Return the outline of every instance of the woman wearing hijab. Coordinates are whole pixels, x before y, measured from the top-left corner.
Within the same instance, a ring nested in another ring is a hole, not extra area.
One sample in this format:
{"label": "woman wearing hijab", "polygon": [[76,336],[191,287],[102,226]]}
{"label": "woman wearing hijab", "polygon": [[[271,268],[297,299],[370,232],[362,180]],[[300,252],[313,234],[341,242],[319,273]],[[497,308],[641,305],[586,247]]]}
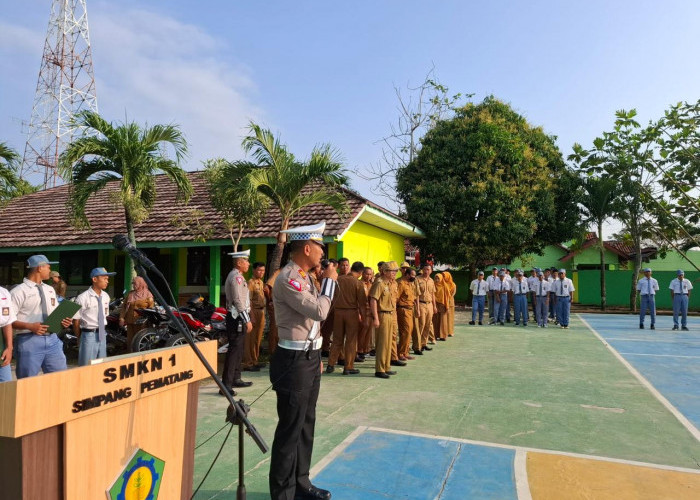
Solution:
{"label": "woman wearing hijab", "polygon": [[437,314],[434,315],[433,322],[436,340],[445,341],[448,333],[448,307],[450,291],[443,274],[437,274],[434,279],[436,288],[435,297],[437,308]]}
{"label": "woman wearing hijab", "polygon": [[126,324],[127,330],[127,347],[129,352],[132,352],[131,346],[133,338],[137,331],[135,323],[139,316],[137,309],[150,308],[154,307],[154,301],[153,296],[148,287],[145,281],[142,277],[138,276],[132,280],[132,289],[127,296],[124,305],[120,314],[120,326]]}
{"label": "woman wearing hijab", "polygon": [[457,287],[451,275],[448,271],[443,272],[445,281],[449,291],[448,299],[447,332],[450,337],[454,336],[455,326],[455,298]]}

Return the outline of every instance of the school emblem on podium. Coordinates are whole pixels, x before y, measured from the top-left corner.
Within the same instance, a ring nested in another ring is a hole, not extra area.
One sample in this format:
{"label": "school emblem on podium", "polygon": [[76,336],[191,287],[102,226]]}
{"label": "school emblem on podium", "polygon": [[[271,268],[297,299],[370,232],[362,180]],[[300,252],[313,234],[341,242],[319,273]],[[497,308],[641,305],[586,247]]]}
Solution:
{"label": "school emblem on podium", "polygon": [[124,469],[117,478],[107,493],[110,500],[157,500],[163,473],[165,462],[139,448],[134,454]]}

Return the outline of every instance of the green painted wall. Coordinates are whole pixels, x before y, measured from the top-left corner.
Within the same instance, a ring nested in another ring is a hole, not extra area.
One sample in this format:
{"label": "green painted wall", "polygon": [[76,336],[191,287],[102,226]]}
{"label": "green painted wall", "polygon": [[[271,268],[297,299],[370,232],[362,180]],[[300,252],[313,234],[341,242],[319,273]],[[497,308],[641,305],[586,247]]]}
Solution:
{"label": "green painted wall", "polygon": [[[632,271],[606,271],[606,294],[607,304],[611,306],[628,306],[631,286]],[[600,274],[598,270],[577,271],[578,279],[578,286],[575,282],[578,293],[578,302],[585,305],[600,305]],[[672,304],[668,287],[672,279],[677,279],[676,271],[658,271],[653,273],[653,277],[657,279],[660,289],[657,293],[656,302],[657,308],[672,309]],[[685,277],[693,283],[694,289],[691,293],[689,309],[700,311],[700,282],[695,281],[700,279],[700,272],[692,272],[686,271]]]}
{"label": "green painted wall", "polygon": [[[571,267],[571,260],[564,263],[558,260],[568,253],[565,250],[555,245],[551,245],[544,248],[542,256],[535,254],[527,254],[520,258],[514,259],[507,267],[512,269],[521,268],[527,270],[537,267],[542,268],[554,266],[558,268],[564,268],[570,271]],[[490,274],[491,267],[484,270],[486,275]]]}
{"label": "green painted wall", "polygon": [[[664,258],[651,259],[649,263],[644,263],[642,267],[649,267],[655,271],[675,271],[678,269],[682,269],[687,272],[691,270],[692,266],[678,253],[675,251],[669,251]],[[686,253],[686,255],[694,264],[700,268],[700,251],[696,250],[691,250]]]}
{"label": "green painted wall", "polygon": [[209,300],[216,306],[220,306],[221,288],[221,249],[218,245],[210,248],[210,270],[209,293]]}
{"label": "green painted wall", "polygon": [[366,266],[375,267],[377,262],[394,260],[400,265],[405,257],[404,240],[402,236],[357,220],[342,238],[342,257],[348,258],[351,262],[362,261]]}

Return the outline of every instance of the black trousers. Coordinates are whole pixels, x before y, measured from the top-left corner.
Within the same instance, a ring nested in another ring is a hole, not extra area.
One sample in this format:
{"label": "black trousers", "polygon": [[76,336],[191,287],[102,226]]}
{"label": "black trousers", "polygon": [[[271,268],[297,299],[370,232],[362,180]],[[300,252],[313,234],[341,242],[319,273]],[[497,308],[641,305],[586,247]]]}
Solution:
{"label": "black trousers", "polygon": [[319,393],[321,376],[321,349],[307,352],[297,351],[278,347],[273,354],[270,365],[270,378],[277,395],[278,424],[276,429],[272,446],[269,480],[271,500],[293,500],[297,486],[308,489],[311,485],[309,473],[313,447],[316,412],[316,405]]}
{"label": "black trousers", "polygon": [[246,324],[239,318],[234,319],[229,311],[226,316],[226,326],[228,341],[229,343],[222,376],[222,382],[227,388],[231,388],[234,381],[241,379],[241,367],[246,331]]}

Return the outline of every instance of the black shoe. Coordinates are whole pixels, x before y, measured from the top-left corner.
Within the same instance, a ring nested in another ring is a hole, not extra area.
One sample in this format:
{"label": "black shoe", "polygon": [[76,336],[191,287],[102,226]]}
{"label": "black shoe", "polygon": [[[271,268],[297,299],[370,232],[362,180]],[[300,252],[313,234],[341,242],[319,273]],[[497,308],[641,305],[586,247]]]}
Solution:
{"label": "black shoe", "polygon": [[517,322],[516,321],[515,326],[519,326],[519,323]]}
{"label": "black shoe", "polygon": [[365,360],[364,356],[358,355],[357,357],[356,355],[355,362],[357,363],[364,362]]}
{"label": "black shoe", "polygon": [[388,375],[395,375],[398,373],[395,371],[386,371],[385,373]]}
{"label": "black shoe", "polygon": [[254,365],[252,366],[243,368],[244,372],[245,371],[259,372],[261,368],[256,365]]}
{"label": "black shoe", "polygon": [[421,348],[423,349],[421,350],[426,351],[432,351],[433,348],[426,346],[425,346]]}
{"label": "black shoe", "polygon": [[689,331],[688,327],[684,326],[680,329],[684,331]]}
{"label": "black shoe", "polygon": [[[236,391],[232,389],[231,388],[229,392],[232,397],[237,395]],[[219,395],[224,396],[225,396],[225,393],[223,391],[219,390]]]}
{"label": "black shoe", "polygon": [[639,327],[639,329],[644,329],[644,325],[642,324],[640,324]]}
{"label": "black shoe", "polygon": [[331,493],[327,490],[326,490],[312,486],[308,489],[303,489],[297,488],[295,493],[294,500],[331,500]]}
{"label": "black shoe", "polygon": [[651,330],[655,330],[655,325],[653,324],[651,324],[650,328]]}
{"label": "black shoe", "polygon": [[507,323],[511,323],[511,320],[509,319],[506,320]]}
{"label": "black shoe", "polygon": [[439,338],[435,340],[441,341],[445,341],[448,339],[444,338]]}
{"label": "black shoe", "polygon": [[334,371],[334,366],[330,365],[327,365],[325,372],[328,374],[333,373]]}
{"label": "black shoe", "polygon": [[329,357],[329,351],[324,350],[324,352],[323,350],[321,354],[322,356],[323,357],[327,357],[325,358]]}
{"label": "black shoe", "polygon": [[391,377],[386,373],[382,372],[375,372],[375,377],[380,378],[387,379]]}
{"label": "black shoe", "polygon": [[239,380],[235,380],[233,383],[233,387],[237,387],[239,388],[244,387],[248,387],[253,385],[253,382],[251,381],[244,381],[240,379]]}
{"label": "black shoe", "polygon": [[418,349],[414,349],[414,354],[417,355],[423,355],[423,352],[422,351]]}
{"label": "black shoe", "polygon": [[501,326],[504,326],[505,325],[504,322],[499,322],[497,323]]}
{"label": "black shoe", "polygon": [[526,327],[527,327],[527,323],[523,323],[523,326]]}
{"label": "black shoe", "polygon": [[672,329],[673,330],[678,330],[678,326],[674,325]]}
{"label": "black shoe", "polygon": [[344,359],[339,359],[337,363],[340,366],[344,366],[345,364]]}
{"label": "black shoe", "polygon": [[404,361],[398,360],[391,360],[390,363],[393,366],[405,366],[408,364]]}
{"label": "black shoe", "polygon": [[473,321],[471,321],[467,324],[471,325],[475,325],[475,322]]}
{"label": "black shoe", "polygon": [[357,369],[344,369],[342,373],[344,375],[353,375],[358,374],[361,372]]}
{"label": "black shoe", "polygon": [[376,350],[372,349],[369,354],[369,355],[373,357],[376,356]]}
{"label": "black shoe", "polygon": [[483,323],[484,322],[480,321],[479,320],[478,325],[483,325]]}

